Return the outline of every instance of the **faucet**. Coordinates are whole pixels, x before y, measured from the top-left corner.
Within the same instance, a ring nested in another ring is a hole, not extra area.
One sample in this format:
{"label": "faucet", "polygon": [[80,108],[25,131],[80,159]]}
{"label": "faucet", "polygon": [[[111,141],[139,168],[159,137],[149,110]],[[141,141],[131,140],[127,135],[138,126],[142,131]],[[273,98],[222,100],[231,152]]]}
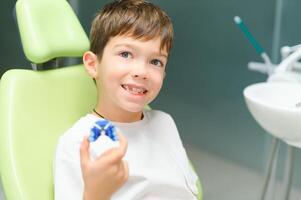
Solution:
{"label": "faucet", "polygon": [[281,52],[282,60],[274,69],[273,73],[270,74],[267,80],[269,82],[273,81],[282,82],[284,81],[287,82],[301,83],[301,63],[297,61],[301,58],[301,44],[294,46],[291,47],[285,46],[281,48]]}
{"label": "faucet", "polygon": [[288,46],[283,46],[281,49],[281,55],[282,61],[277,65],[273,64],[270,60],[269,56],[266,54],[262,56],[264,62],[249,62],[248,65],[248,69],[252,70],[253,71],[257,71],[263,73],[268,74],[268,77],[267,82],[290,82],[301,83],[301,63],[297,61],[301,58],[301,44],[290,47]]}

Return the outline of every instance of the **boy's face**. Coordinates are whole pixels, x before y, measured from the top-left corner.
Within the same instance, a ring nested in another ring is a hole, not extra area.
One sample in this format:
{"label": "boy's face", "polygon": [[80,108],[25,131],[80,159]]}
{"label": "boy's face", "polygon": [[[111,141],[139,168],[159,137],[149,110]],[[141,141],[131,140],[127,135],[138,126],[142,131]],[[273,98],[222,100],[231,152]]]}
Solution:
{"label": "boy's face", "polygon": [[105,107],[108,111],[109,107],[113,111],[119,112],[122,111],[133,112],[137,113],[142,111],[145,105],[151,102],[158,94],[161,88],[165,74],[165,68],[168,55],[166,51],[160,51],[160,46],[161,42],[160,38],[156,38],[146,41],[139,40],[126,36],[115,36],[109,40],[103,52],[102,58],[100,61],[96,59],[95,64],[95,73],[88,73],[97,80],[99,98],[98,107]]}

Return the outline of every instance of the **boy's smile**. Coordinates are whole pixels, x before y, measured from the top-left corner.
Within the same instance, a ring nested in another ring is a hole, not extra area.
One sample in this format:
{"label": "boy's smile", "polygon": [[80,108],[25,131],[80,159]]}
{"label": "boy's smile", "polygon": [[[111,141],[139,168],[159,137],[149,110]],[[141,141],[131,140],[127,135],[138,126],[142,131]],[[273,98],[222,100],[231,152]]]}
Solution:
{"label": "boy's smile", "polygon": [[139,86],[134,84],[122,84],[121,86],[127,91],[132,94],[135,95],[141,95],[141,96],[146,94],[147,92],[147,88],[146,90],[143,86]]}
{"label": "boy's smile", "polygon": [[[162,86],[165,73],[165,68],[167,60],[167,55],[166,51],[161,51],[160,46],[161,42],[160,38],[156,38],[145,41],[142,39],[137,39],[127,36],[116,36],[111,38],[105,46],[101,60],[98,60],[95,55],[91,52],[86,52],[84,56],[84,62],[89,74],[96,79],[97,83],[99,97],[96,109],[109,119],[110,118],[114,121],[135,121],[139,120],[144,106],[151,102],[158,94]],[[94,55],[94,71],[89,70],[89,62]]]}

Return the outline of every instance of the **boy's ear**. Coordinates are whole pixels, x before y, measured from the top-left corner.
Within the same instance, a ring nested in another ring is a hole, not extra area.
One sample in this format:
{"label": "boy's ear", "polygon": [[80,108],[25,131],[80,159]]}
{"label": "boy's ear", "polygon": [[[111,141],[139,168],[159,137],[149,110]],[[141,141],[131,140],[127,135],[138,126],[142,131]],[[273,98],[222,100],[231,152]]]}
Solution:
{"label": "boy's ear", "polygon": [[92,52],[90,51],[88,51],[83,54],[83,62],[86,70],[89,75],[93,78],[97,78],[97,70],[98,62],[97,55],[96,55]]}

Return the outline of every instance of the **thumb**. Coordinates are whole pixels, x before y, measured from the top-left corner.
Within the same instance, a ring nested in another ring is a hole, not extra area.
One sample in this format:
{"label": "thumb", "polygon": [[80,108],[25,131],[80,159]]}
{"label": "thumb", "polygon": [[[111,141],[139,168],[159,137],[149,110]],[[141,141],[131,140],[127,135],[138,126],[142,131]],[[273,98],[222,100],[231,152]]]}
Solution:
{"label": "thumb", "polygon": [[128,144],[126,137],[119,131],[117,133],[119,140],[119,148],[118,146],[119,152],[120,150],[123,156],[125,155],[127,150]]}

